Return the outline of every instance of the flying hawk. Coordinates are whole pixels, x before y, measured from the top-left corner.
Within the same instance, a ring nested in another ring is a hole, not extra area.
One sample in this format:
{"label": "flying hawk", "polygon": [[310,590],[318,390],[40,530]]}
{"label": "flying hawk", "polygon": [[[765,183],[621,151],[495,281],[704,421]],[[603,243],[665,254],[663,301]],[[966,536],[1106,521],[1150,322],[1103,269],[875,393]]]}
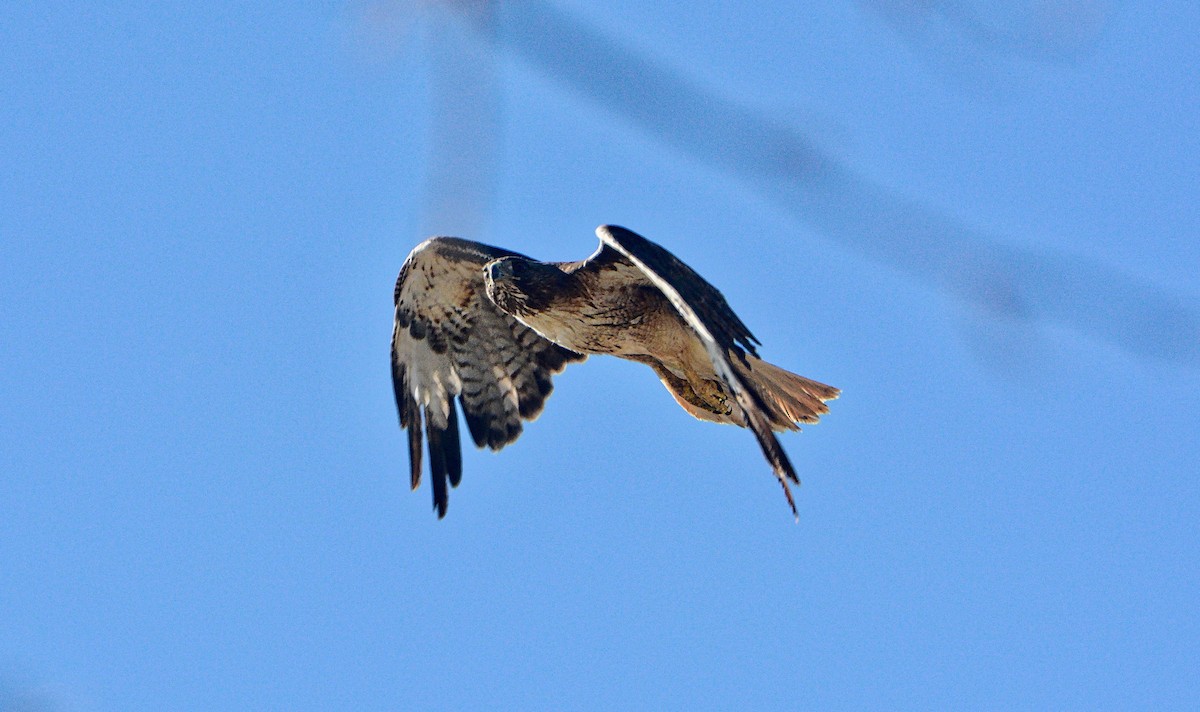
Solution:
{"label": "flying hawk", "polygon": [[751,428],[783,489],[794,516],[797,512],[787,481],[800,482],[774,433],[817,421],[840,390],[791,373],[758,358],[755,345],[760,343],[728,306],[721,293],[666,249],[625,228],[605,224],[595,230],[602,244],[590,258],[575,262],[540,262],[507,250],[453,237],[434,237],[415,247],[402,266],[394,289],[395,315],[391,354],[393,384],[401,428],[407,429],[412,489],[419,487],[422,470],[422,427],[427,435],[433,503],[439,518],[446,516],[449,488],[460,484],[462,465],[455,397],[461,405],[470,435],[477,446],[498,450],[520,437],[523,421],[537,418],[553,388],[551,376],[592,354],[608,354],[650,365],[682,408],[699,419]]}

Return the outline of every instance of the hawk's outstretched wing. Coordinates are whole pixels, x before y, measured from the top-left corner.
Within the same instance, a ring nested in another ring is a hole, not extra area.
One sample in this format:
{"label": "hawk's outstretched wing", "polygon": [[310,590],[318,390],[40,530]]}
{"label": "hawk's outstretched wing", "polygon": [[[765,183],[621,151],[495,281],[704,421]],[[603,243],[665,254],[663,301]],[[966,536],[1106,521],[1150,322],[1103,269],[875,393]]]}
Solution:
{"label": "hawk's outstretched wing", "polygon": [[736,374],[729,357],[744,358],[743,349],[755,355],[754,344],[759,342],[731,309],[720,292],[667,250],[629,230],[618,226],[602,225],[595,230],[603,244],[617,251],[639,269],[661,291],[696,334],[705,348],[716,374],[734,396],[746,419],[745,425],[753,431],[764,454],[781,484],[794,515],[798,516],[787,480],[800,483],[793,467],[773,431],[762,396]]}
{"label": "hawk's outstretched wing", "polygon": [[412,488],[419,486],[422,467],[422,424],[427,435],[434,506],[440,519],[446,512],[449,486],[457,486],[461,478],[461,456],[455,398],[459,399],[474,444],[496,450],[517,439],[522,431],[522,419],[536,419],[553,387],[550,379],[570,362],[583,360],[585,356],[554,344],[501,311],[486,297],[482,268],[488,261],[518,254],[463,239],[440,237],[427,240],[412,251],[401,268],[394,291],[395,315],[391,354],[393,384],[401,427],[408,431]]}

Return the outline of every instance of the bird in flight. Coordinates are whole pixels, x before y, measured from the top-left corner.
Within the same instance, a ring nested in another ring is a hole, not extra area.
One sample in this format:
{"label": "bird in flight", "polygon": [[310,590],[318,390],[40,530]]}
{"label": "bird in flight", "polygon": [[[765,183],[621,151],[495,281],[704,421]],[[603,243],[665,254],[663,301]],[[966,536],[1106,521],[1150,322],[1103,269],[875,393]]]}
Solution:
{"label": "bird in flight", "polygon": [[625,228],[605,224],[595,230],[602,244],[590,258],[574,262],[541,262],[504,249],[452,237],[434,237],[416,246],[402,265],[394,290],[395,316],[391,350],[392,378],[401,427],[407,431],[412,489],[418,488],[422,473],[422,429],[427,440],[433,504],[440,519],[446,515],[449,488],[460,484],[462,468],[456,397],[475,445],[497,450],[518,439],[523,421],[537,418],[552,390],[552,375],[590,355],[607,354],[649,365],[682,408],[698,419],[750,428],[782,487],[794,516],[799,516],[787,481],[800,482],[774,432],[799,429],[798,423],[814,423],[829,410],[824,402],[838,397],[839,389],[791,373],[760,359],[754,346],[760,343],[727,304],[721,293],[666,249]]}

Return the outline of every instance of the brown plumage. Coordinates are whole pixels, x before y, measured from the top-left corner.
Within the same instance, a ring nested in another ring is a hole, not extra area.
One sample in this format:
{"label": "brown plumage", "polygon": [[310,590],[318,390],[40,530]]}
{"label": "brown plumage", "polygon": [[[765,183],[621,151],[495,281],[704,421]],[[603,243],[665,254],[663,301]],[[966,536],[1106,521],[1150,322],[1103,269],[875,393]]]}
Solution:
{"label": "brown plumage", "polygon": [[522,419],[535,419],[552,389],[550,375],[590,354],[609,354],[651,366],[682,408],[698,418],[752,429],[796,513],[787,480],[800,481],[773,432],[798,429],[798,423],[813,423],[829,409],[823,402],[837,397],[839,390],[797,375],[759,359],[755,347],[758,342],[715,289],[667,250],[622,227],[600,226],[601,249],[583,262],[544,263],[504,250],[454,238],[433,238],[415,248],[402,267],[395,291],[396,315],[392,346],[393,378],[401,425],[408,430],[413,488],[420,481],[422,414],[428,439],[435,509],[444,517],[448,496],[447,483],[455,487],[462,475],[454,399],[457,395],[476,445],[499,449],[519,437]]}

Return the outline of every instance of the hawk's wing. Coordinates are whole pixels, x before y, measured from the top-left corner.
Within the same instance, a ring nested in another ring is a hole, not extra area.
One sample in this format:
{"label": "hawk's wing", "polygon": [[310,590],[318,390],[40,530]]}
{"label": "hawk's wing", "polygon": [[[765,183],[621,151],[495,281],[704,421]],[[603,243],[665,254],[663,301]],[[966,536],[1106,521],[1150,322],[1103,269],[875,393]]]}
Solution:
{"label": "hawk's wing", "polygon": [[716,374],[734,396],[746,419],[746,424],[754,433],[764,454],[781,484],[794,515],[798,516],[787,480],[800,483],[793,467],[774,433],[761,396],[738,376],[729,358],[731,354],[738,358],[744,358],[743,348],[756,356],[754,344],[759,342],[732,310],[718,290],[667,250],[629,230],[618,226],[602,225],[595,230],[603,245],[613,248],[636,267],[661,291],[696,334],[705,348]]}
{"label": "hawk's wing", "polygon": [[497,450],[517,439],[522,431],[522,419],[536,419],[552,389],[551,376],[570,362],[583,360],[585,356],[554,344],[502,312],[486,297],[482,268],[489,261],[517,253],[461,239],[440,237],[425,241],[411,252],[401,269],[394,291],[395,317],[391,353],[393,383],[401,427],[407,428],[413,489],[420,484],[422,453],[422,421],[427,435],[434,505],[440,518],[446,514],[448,486],[457,486],[461,477],[461,458],[455,398],[459,398],[471,436],[477,446]]}

